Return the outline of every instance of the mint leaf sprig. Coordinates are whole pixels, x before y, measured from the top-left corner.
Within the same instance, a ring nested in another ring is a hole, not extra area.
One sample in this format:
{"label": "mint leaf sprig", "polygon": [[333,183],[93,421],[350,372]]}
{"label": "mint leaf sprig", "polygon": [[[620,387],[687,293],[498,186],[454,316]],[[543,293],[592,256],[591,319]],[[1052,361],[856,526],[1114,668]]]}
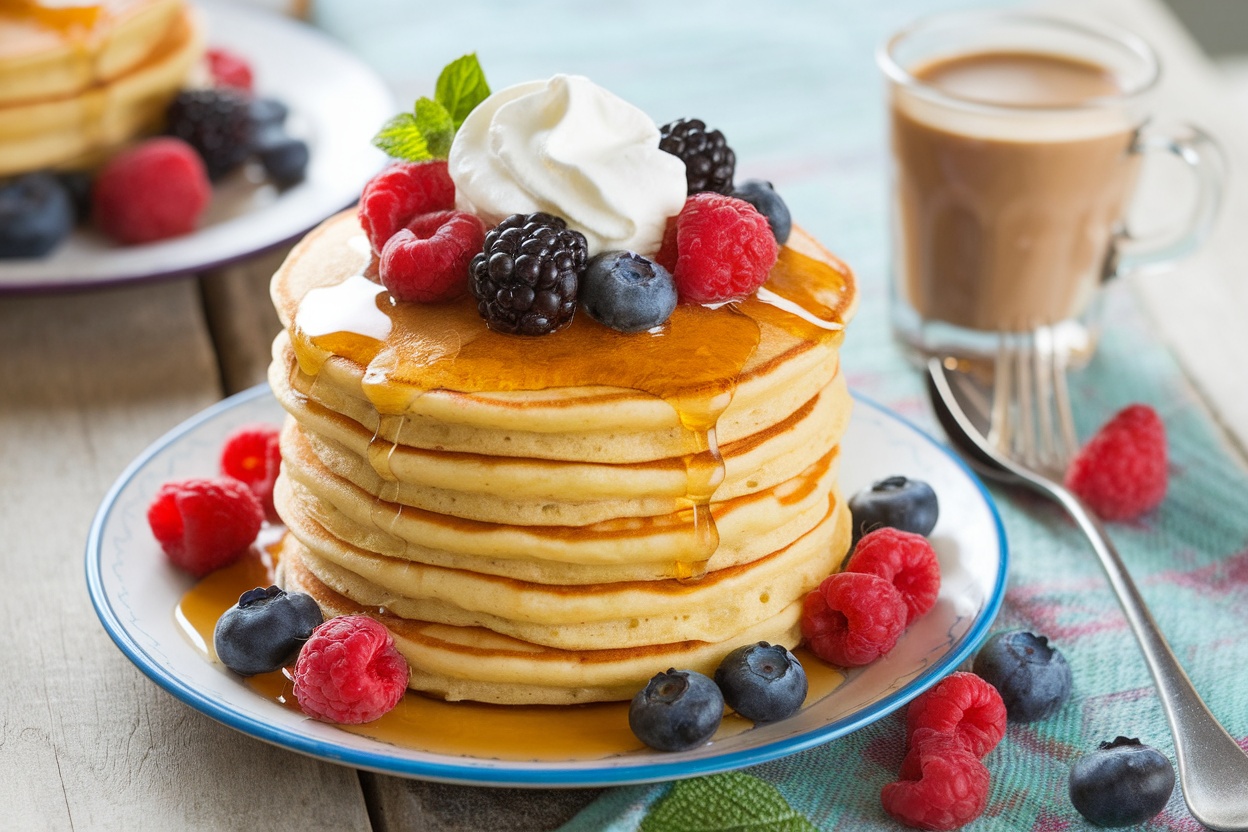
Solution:
{"label": "mint leaf sprig", "polygon": [[411,162],[447,158],[454,135],[470,112],[491,93],[476,55],[472,53],[461,57],[444,67],[437,80],[433,99],[423,96],[416,101],[412,111],[401,113],[387,121],[371,142],[392,157]]}

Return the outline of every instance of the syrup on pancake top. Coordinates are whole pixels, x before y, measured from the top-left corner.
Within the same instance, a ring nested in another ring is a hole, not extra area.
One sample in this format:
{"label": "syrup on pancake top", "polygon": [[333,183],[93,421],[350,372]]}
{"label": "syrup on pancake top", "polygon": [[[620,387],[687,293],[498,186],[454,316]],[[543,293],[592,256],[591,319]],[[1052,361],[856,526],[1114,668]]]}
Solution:
{"label": "syrup on pancake top", "polygon": [[735,646],[761,639],[796,645],[801,599],[839,564],[848,546],[848,514],[836,489],[835,459],[850,405],[837,353],[857,300],[852,272],[808,235],[732,195],[732,152],[719,133],[688,119],[659,128],[640,110],[579,76],[561,76],[489,93],[472,56],[448,66],[437,95],[384,126],[378,144],[413,157],[386,170],[366,189],[359,209],[331,219],[299,244],[272,280],[273,299],[286,330],[275,340],[271,383],[289,413],[276,503],[294,538],[284,552],[288,585],[310,592],[330,615],[363,609],[388,625],[412,668],[411,686],[439,697],[505,703],[562,703],[628,698],[682,655],[706,671]]}

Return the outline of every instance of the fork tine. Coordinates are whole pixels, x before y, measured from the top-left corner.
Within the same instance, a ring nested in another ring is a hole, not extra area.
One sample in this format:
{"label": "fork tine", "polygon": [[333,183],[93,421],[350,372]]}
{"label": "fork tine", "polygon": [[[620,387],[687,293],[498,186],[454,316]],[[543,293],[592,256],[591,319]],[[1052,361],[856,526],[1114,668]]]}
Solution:
{"label": "fork tine", "polygon": [[1053,371],[1055,400],[1060,430],[1061,446],[1059,453],[1062,471],[1066,468],[1070,460],[1080,450],[1074,424],[1067,382],[1067,356],[1059,350],[1055,350]]}
{"label": "fork tine", "polygon": [[1052,334],[1048,327],[1042,326],[1034,330],[1032,348],[1034,367],[1034,381],[1036,396],[1036,408],[1039,422],[1038,427],[1038,455],[1041,463],[1047,465],[1057,464],[1060,452],[1055,439],[1052,406],[1055,394],[1054,360]]}
{"label": "fork tine", "polygon": [[1029,466],[1035,467],[1040,460],[1037,451],[1035,415],[1037,405],[1036,396],[1036,381],[1033,363],[1034,350],[1029,344],[1026,336],[1020,336],[1014,355],[1018,378],[1015,392],[1017,397],[1019,431],[1016,446],[1023,461]]}

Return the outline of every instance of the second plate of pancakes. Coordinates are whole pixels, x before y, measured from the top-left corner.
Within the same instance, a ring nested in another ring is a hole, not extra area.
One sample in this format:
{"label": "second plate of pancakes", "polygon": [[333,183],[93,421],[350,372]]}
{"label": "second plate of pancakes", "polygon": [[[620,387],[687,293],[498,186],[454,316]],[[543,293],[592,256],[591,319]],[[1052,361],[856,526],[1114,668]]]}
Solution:
{"label": "second plate of pancakes", "polygon": [[246,58],[254,69],[256,95],[281,99],[289,108],[288,131],[309,144],[311,157],[305,181],[282,191],[251,171],[238,171],[213,186],[213,199],[197,232],[144,245],[118,246],[87,224],[80,226],[52,253],[44,258],[0,260],[0,294],[93,287],[174,276],[219,267],[259,253],[299,237],[327,217],[355,202],[366,181],[384,165],[386,156],[370,144],[371,137],[396,108],[388,87],[370,67],[323,33],[306,24],[264,10],[213,0],[195,0],[193,6],[202,24],[200,36],[210,47],[223,47]]}
{"label": "second plate of pancakes", "polygon": [[[268,387],[263,385],[221,402],[158,440],[123,473],[100,508],[89,539],[86,564],[89,590],[103,625],[123,653],[152,680],[190,706],[246,734],[323,760],[402,776],[473,785],[568,787],[601,786],[660,781],[736,769],[793,754],[828,742],[890,714],[959,666],[986,636],[1004,595],[1007,555],[1004,532],[992,499],[970,471],[940,444],[886,409],[858,396],[842,446],[840,480],[846,495],[889,475],[900,474],[928,481],[939,495],[942,517],[930,537],[940,559],[943,581],[936,608],[911,625],[888,657],[844,675],[804,653],[814,692],[798,714],[780,722],[754,727],[732,716],[710,744],[683,753],[655,753],[631,741],[626,722],[627,703],[522,708],[434,702],[411,692],[392,719],[348,730],[313,721],[280,700],[281,678],[275,691],[262,682],[243,680],[209,659],[203,642],[173,614],[192,586],[192,581],[168,567],[145,522],[146,508],[159,486],[167,480],[215,474],[221,441],[239,426],[261,422],[279,424],[285,414]],[[548,738],[526,744],[525,733]]]}

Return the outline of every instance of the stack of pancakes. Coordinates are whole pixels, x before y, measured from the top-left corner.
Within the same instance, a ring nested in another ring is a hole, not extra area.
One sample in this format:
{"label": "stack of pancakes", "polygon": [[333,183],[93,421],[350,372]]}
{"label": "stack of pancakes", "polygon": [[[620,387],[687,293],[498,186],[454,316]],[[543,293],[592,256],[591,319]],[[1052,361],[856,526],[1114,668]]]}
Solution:
{"label": "stack of pancakes", "polygon": [[856,306],[855,286],[847,267],[797,230],[758,296],[714,309],[681,305],[660,331],[628,335],[605,328],[582,314],[559,333],[532,339],[489,332],[470,297],[436,305],[396,303],[375,280],[375,264],[354,212],[330,219],[298,245],[272,280],[273,299],[285,328],[275,341],[269,382],[289,415],[281,437],[283,465],[274,500],[289,530],[279,560],[285,586],[312,594],[328,615],[368,613],[388,626],[412,668],[411,687],[445,699],[555,704],[629,699],[656,673],[673,666],[711,672],[728,650],[761,640],[796,646],[802,597],[840,564],[849,542],[849,517],[836,486],[838,444],[847,424],[851,403],[837,357],[844,329]]}
{"label": "stack of pancakes", "polygon": [[165,109],[203,51],[203,37],[198,16],[181,0],[100,0],[94,5],[54,6],[31,0],[0,0],[0,176],[48,167],[71,167],[93,165],[134,137],[160,129]]}

